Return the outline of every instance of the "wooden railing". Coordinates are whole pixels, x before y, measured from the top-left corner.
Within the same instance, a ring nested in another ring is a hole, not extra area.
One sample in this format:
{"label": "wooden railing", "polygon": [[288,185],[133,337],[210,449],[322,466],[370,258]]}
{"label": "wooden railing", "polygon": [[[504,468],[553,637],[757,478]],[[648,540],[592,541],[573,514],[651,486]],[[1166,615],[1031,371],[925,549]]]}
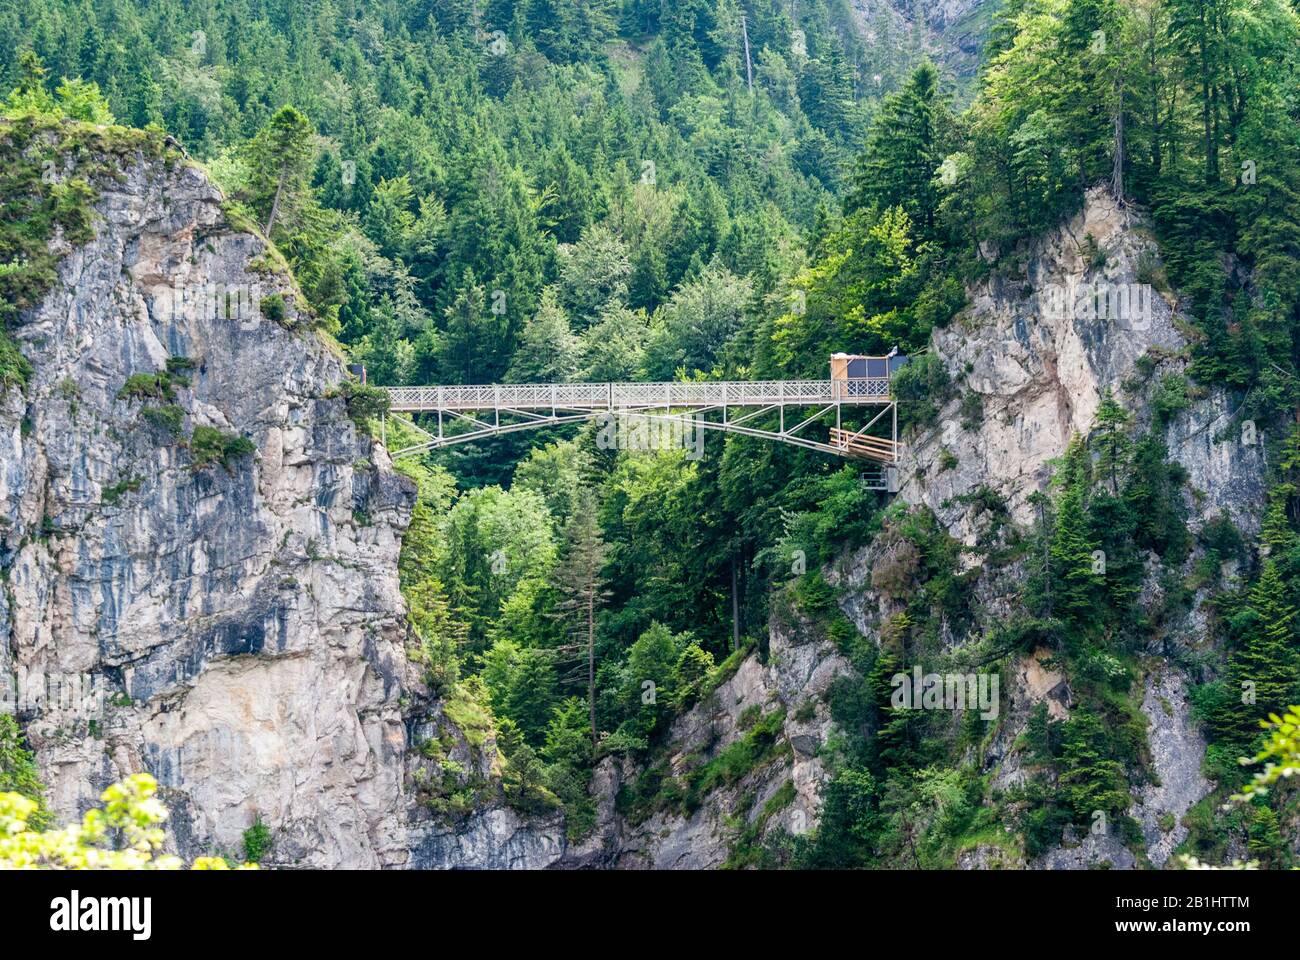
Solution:
{"label": "wooden railing", "polygon": [[830,431],[830,445],[851,455],[864,457],[886,463],[894,463],[898,461],[899,445],[895,441],[866,434],[861,434],[838,428],[832,427]]}

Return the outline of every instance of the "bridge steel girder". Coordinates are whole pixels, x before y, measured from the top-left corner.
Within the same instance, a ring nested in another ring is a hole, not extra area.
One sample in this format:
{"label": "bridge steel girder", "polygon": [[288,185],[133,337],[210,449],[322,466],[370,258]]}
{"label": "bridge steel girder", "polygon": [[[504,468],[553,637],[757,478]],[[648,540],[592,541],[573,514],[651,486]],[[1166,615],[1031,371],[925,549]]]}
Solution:
{"label": "bridge steel girder", "polygon": [[[551,416],[513,408],[495,408],[493,424],[470,416],[461,410],[421,411],[445,413],[475,425],[479,428],[451,435],[443,433],[441,416],[439,420],[439,434],[433,434],[404,417],[402,421],[429,439],[392,452],[393,459],[518,431],[584,422],[603,416],[611,416],[665,422],[785,443],[841,457],[865,458],[876,469],[876,475],[865,480],[872,489],[895,491],[900,450],[897,440],[896,401],[890,399],[867,424],[856,432],[832,428],[832,444],[797,435],[799,431],[835,410],[839,423],[840,403],[828,404],[790,429],[784,428],[785,406],[805,407],[803,403],[772,404],[760,407],[736,419],[728,419],[727,411],[737,405],[723,404],[680,412],[650,412],[654,408],[616,409],[555,410]],[[780,410],[782,427],[776,431],[744,426],[745,422],[774,410]],[[888,414],[894,437],[889,440],[871,435],[866,432]],[[501,414],[524,417],[523,422],[501,423]],[[710,421],[702,414],[722,410],[722,421]]]}

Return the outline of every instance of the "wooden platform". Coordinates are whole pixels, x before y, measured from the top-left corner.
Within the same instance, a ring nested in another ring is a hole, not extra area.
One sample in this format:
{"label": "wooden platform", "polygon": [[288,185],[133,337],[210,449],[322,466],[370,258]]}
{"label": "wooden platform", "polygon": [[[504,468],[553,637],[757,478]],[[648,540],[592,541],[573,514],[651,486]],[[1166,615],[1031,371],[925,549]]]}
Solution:
{"label": "wooden platform", "polygon": [[830,444],[847,455],[867,458],[884,463],[894,463],[898,461],[901,445],[892,440],[866,434],[858,434],[848,430],[832,427],[830,431]]}

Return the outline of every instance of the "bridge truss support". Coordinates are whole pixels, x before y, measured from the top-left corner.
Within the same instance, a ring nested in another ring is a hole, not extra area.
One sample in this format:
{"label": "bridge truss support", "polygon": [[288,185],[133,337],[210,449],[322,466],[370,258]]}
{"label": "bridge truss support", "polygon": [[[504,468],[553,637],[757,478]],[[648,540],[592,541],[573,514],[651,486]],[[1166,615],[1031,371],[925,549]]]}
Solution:
{"label": "bridge truss support", "polygon": [[[901,450],[897,435],[897,404],[887,387],[875,381],[838,380],[745,383],[502,385],[479,387],[437,387],[389,388],[393,413],[423,414],[425,426],[403,416],[402,421],[422,438],[391,453],[393,459],[513,432],[596,420],[612,446],[639,446],[634,438],[655,432],[702,443],[702,430],[712,430],[785,443],[864,462],[864,482],[874,489],[895,491]],[[855,429],[844,428],[845,409],[865,406],[873,415]],[[833,415],[828,443],[808,435],[814,425]]]}

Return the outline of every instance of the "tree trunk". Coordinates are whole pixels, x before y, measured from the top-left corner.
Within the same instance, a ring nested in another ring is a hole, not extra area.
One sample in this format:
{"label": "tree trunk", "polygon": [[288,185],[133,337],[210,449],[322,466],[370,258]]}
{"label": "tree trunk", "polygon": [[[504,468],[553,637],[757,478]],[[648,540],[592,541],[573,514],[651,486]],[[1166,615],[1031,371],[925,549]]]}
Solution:
{"label": "tree trunk", "polygon": [[587,617],[588,623],[588,641],[587,645],[588,659],[588,693],[591,736],[593,745],[597,743],[596,721],[594,695],[594,590],[589,594],[588,601]]}
{"label": "tree trunk", "polygon": [[277,217],[287,174],[287,167],[282,170],[278,183],[271,210],[263,233],[269,238],[275,221]]}
{"label": "tree trunk", "polygon": [[1210,75],[1208,44],[1209,44],[1209,26],[1203,6],[1199,15],[1200,34],[1199,39],[1200,81],[1202,101],[1203,144],[1205,152],[1205,179],[1207,185],[1211,184],[1217,173],[1217,159],[1214,155],[1212,140],[1212,85]]}
{"label": "tree trunk", "polygon": [[738,584],[738,574],[736,558],[734,552],[731,557],[731,602],[733,625],[733,651],[739,650],[740,640]]}
{"label": "tree trunk", "polygon": [[1122,204],[1125,198],[1124,192],[1125,137],[1124,114],[1124,88],[1122,78],[1117,78],[1116,83],[1116,100],[1114,118],[1114,149],[1112,179],[1111,186],[1112,194],[1117,202]]}
{"label": "tree trunk", "polygon": [[1158,177],[1162,166],[1161,141],[1162,132],[1160,119],[1159,89],[1156,38],[1153,33],[1149,39],[1148,71],[1151,83],[1150,94],[1151,159],[1153,174]]}
{"label": "tree trunk", "polygon": [[753,88],[753,75],[749,41],[747,30],[747,17],[742,14],[742,32],[744,40],[744,47],[746,66],[748,91],[752,96]]}

